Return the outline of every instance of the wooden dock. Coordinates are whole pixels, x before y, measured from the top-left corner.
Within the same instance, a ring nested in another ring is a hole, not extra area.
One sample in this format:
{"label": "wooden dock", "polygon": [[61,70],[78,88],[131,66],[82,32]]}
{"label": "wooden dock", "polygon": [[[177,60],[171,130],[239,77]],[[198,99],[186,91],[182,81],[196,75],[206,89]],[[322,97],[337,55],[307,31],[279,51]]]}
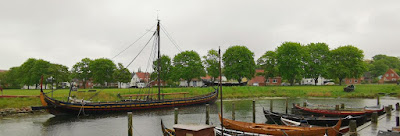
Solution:
{"label": "wooden dock", "polygon": [[[366,123],[362,125],[357,128],[357,135],[362,136],[375,136],[377,135],[379,130],[383,131],[392,130],[393,127],[396,127],[396,116],[399,116],[399,111],[393,110],[391,115],[389,116],[386,115],[388,114],[384,114],[378,117],[378,123],[372,123],[371,121]],[[352,133],[347,133],[343,136],[350,136],[351,134]]]}

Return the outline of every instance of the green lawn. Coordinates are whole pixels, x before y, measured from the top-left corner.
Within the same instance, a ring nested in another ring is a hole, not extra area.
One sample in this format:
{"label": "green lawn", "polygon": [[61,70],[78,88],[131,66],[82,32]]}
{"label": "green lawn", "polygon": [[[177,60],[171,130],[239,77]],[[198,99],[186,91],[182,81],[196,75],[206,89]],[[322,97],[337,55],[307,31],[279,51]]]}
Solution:
{"label": "green lawn", "polygon": [[[356,85],[356,88],[354,92],[347,93],[343,91],[343,86],[267,86],[263,87],[249,86],[223,87],[223,97],[228,99],[237,98],[246,98],[269,97],[346,97],[353,98],[351,97],[364,98],[373,98],[378,93],[399,93],[394,96],[400,97],[400,86],[387,84],[388,85]],[[86,91],[84,92],[72,92],[71,95],[81,99],[92,99],[92,101],[119,101],[117,94],[125,95],[128,94],[138,94],[157,93],[157,88],[153,88],[151,89],[96,89],[98,92],[86,92],[90,89],[79,89],[79,91]],[[0,108],[15,108],[31,106],[39,106],[40,102],[39,98],[0,98]],[[162,89],[162,93],[181,92],[186,92],[190,93],[186,97],[204,94],[212,91],[212,88],[168,88]],[[40,90],[5,89],[3,93],[6,95],[39,95]],[[69,89],[61,89],[54,92],[53,97],[60,100],[66,100],[69,92]],[[172,95],[168,96],[165,96],[165,99],[171,98],[184,97],[183,95]],[[44,90],[48,92],[52,90]],[[50,92],[47,96],[51,96]],[[153,99],[157,99],[155,95]],[[136,97],[131,98],[135,99]]]}

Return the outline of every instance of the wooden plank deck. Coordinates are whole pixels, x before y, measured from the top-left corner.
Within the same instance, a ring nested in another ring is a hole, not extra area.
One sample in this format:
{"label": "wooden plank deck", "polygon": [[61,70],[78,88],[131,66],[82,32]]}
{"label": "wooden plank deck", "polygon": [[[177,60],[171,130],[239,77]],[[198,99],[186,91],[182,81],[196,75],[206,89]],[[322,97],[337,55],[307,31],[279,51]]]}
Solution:
{"label": "wooden plank deck", "polygon": [[[124,97],[139,96],[154,96],[159,94],[130,94],[128,95],[121,95]],[[178,92],[174,93],[162,93],[159,95],[181,95],[190,94],[187,92]]]}
{"label": "wooden plank deck", "polygon": [[[371,121],[366,123],[365,124],[358,127],[357,130],[357,134],[360,136],[376,136],[379,130],[385,131],[390,130],[392,130],[393,127],[396,127],[396,116],[399,116],[399,111],[393,110],[391,116],[388,116],[385,114],[378,117],[378,123],[372,123]],[[350,133],[347,133],[343,136],[350,136]]]}

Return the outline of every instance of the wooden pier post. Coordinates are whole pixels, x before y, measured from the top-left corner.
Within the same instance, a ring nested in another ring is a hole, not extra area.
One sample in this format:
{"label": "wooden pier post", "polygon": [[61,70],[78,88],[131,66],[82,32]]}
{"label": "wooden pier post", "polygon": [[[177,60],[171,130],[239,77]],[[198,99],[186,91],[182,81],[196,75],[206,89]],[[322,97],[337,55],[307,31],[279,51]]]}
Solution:
{"label": "wooden pier post", "polygon": [[339,111],[339,105],[335,105],[335,110],[338,111]]}
{"label": "wooden pier post", "polygon": [[377,105],[380,105],[380,101],[379,94],[377,94]]}
{"label": "wooden pier post", "polygon": [[209,121],[210,116],[209,115],[210,109],[209,104],[206,104],[206,124],[209,125],[210,124]]}
{"label": "wooden pier post", "polygon": [[391,116],[391,110],[389,106],[385,106],[385,111],[387,116]]}
{"label": "wooden pier post", "polygon": [[341,103],[341,107],[339,108],[344,109],[345,107],[344,103]]}
{"label": "wooden pier post", "polygon": [[274,100],[270,99],[270,110],[272,113],[273,109],[273,101]]}
{"label": "wooden pier post", "polygon": [[400,123],[399,122],[399,116],[396,116],[396,127],[398,127]]}
{"label": "wooden pier post", "polygon": [[286,105],[286,114],[288,114],[288,98],[286,98],[285,105],[286,103],[285,107]]}
{"label": "wooden pier post", "polygon": [[400,109],[400,104],[398,103],[396,103],[395,107],[397,112],[398,111],[400,110],[399,107]]}
{"label": "wooden pier post", "polygon": [[235,103],[233,101],[232,106],[232,120],[235,120]]}
{"label": "wooden pier post", "polygon": [[178,124],[178,108],[174,108],[174,124]]}
{"label": "wooden pier post", "polygon": [[377,112],[373,112],[371,116],[371,123],[376,123],[374,124],[378,123],[378,113]]}
{"label": "wooden pier post", "polygon": [[255,115],[256,117],[255,112],[255,100],[253,100],[252,104],[253,102],[253,123],[255,123],[255,117],[256,119]]}
{"label": "wooden pier post", "polygon": [[357,129],[356,120],[350,120],[349,125],[349,127],[350,131],[349,129],[350,133],[349,131],[350,136],[357,136]]}
{"label": "wooden pier post", "polygon": [[128,136],[133,136],[132,123],[132,112],[128,112]]}

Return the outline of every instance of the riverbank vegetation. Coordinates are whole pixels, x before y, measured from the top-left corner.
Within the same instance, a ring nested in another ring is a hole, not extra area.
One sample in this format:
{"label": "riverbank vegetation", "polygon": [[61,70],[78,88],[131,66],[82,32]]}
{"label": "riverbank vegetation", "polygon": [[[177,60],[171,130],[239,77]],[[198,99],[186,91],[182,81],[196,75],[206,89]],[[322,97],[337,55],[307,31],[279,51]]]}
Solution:
{"label": "riverbank vegetation", "polygon": [[[347,93],[343,91],[343,86],[267,86],[263,87],[259,86],[243,86],[223,87],[223,95],[224,99],[256,98],[275,97],[328,97],[335,98],[339,97],[350,98],[374,98],[379,93],[390,94],[391,92],[393,97],[400,97],[400,86],[391,84],[379,85],[373,85],[369,84],[367,85],[356,85],[355,91]],[[89,89],[80,89],[71,93],[72,96],[77,99],[82,99],[96,101],[120,101],[122,96],[132,94],[149,94],[157,93],[157,88],[147,89],[129,88],[131,89],[110,89],[96,90],[96,92],[88,92]],[[32,98],[0,98],[0,108],[18,108],[30,106],[41,106],[40,101],[38,97]],[[190,94],[182,95],[166,95],[164,99],[175,98],[181,98],[204,94],[208,93],[212,91],[211,86],[206,88],[163,88],[161,93],[187,92]],[[39,96],[40,90],[5,89],[3,93],[6,95],[26,95]],[[68,97],[69,91],[68,89],[62,89],[54,91],[53,98],[60,100],[66,101]],[[122,97],[122,99],[134,99],[141,98],[138,96],[134,96],[130,97]],[[157,99],[156,94],[151,99]],[[48,93],[47,95],[52,97],[52,93]],[[52,90],[45,90],[45,92],[50,92]],[[144,99],[144,96],[140,97]]]}

